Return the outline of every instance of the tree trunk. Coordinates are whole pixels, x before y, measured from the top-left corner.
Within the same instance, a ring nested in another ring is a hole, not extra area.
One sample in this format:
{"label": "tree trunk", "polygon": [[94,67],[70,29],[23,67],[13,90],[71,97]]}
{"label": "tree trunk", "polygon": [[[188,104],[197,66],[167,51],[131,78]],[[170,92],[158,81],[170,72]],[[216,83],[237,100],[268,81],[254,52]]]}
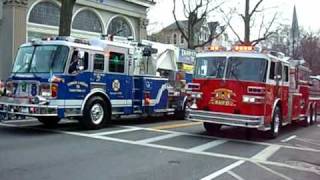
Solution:
{"label": "tree trunk", "polygon": [[188,19],[188,31],[187,33],[189,38],[188,43],[188,48],[190,49],[194,49],[194,40],[193,27],[194,25],[192,23],[193,18],[191,14]]}
{"label": "tree trunk", "polygon": [[62,6],[61,5],[60,19],[59,32],[59,36],[70,36],[71,32],[71,26],[73,10],[74,5],[76,1],[77,0],[61,0]]}
{"label": "tree trunk", "polygon": [[246,0],[245,9],[244,22],[245,29],[243,30],[245,30],[244,35],[245,33],[244,44],[249,45],[251,43],[250,40],[250,21],[251,19],[249,11],[250,11],[250,0]]}

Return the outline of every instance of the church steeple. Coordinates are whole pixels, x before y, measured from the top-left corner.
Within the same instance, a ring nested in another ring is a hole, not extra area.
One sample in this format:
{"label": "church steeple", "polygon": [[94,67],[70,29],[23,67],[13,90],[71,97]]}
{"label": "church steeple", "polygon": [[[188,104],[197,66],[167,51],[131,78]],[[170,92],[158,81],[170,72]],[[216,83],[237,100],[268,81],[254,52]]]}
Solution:
{"label": "church steeple", "polygon": [[291,53],[292,51],[292,56],[293,58],[297,58],[297,54],[296,50],[299,44],[300,34],[299,25],[297,15],[296,6],[294,6],[293,15],[292,24],[290,33],[290,37],[292,46],[291,49],[292,47]]}

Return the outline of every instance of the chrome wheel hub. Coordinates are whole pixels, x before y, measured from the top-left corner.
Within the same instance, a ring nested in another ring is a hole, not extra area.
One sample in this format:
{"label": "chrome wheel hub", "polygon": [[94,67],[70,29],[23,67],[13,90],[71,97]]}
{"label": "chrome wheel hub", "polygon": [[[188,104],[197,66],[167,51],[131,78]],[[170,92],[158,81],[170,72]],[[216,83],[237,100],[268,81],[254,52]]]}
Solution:
{"label": "chrome wheel hub", "polygon": [[103,121],[104,115],[104,111],[103,107],[99,104],[94,104],[91,109],[90,111],[90,115],[93,123],[97,125],[101,123]]}
{"label": "chrome wheel hub", "polygon": [[307,123],[310,124],[311,123],[311,119],[312,115],[308,115],[307,119]]}
{"label": "chrome wheel hub", "polygon": [[316,119],[317,117],[316,112],[314,112],[312,118],[314,123],[315,121],[316,123]]}

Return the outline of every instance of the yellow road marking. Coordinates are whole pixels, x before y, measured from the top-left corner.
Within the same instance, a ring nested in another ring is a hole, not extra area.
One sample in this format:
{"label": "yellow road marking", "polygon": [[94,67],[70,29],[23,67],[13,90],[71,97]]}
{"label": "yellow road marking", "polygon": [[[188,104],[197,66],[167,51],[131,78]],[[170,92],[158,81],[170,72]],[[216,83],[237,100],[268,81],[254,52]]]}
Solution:
{"label": "yellow road marking", "polygon": [[154,127],[152,127],[152,129],[161,130],[166,129],[170,129],[177,128],[186,127],[198,125],[202,124],[202,122],[192,122],[190,123],[185,123],[173,124],[165,125]]}

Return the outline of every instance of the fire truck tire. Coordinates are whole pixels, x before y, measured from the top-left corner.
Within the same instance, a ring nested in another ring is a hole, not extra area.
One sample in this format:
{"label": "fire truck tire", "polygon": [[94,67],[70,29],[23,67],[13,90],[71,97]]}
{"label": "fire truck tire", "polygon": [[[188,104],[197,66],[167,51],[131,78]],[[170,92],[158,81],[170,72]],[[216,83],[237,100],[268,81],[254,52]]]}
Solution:
{"label": "fire truck tire", "polygon": [[174,118],[177,120],[185,120],[186,118],[186,103],[184,103],[183,108],[184,109],[175,112]]}
{"label": "fire truck tire", "polygon": [[219,132],[222,126],[223,125],[217,124],[204,122],[203,125],[206,131],[209,133]]}
{"label": "fire truck tire", "polygon": [[60,121],[61,119],[57,117],[40,117],[42,118],[38,118],[38,121],[42,123],[44,125],[48,127],[53,127],[57,126],[57,125]]}
{"label": "fire truck tire", "polygon": [[271,131],[270,129],[267,133],[267,136],[272,139],[276,138],[279,134],[281,127],[281,109],[277,106],[274,111],[273,118],[272,116]]}
{"label": "fire truck tire", "polygon": [[89,99],[85,105],[83,111],[83,117],[79,119],[80,124],[86,129],[98,129],[103,128],[106,124],[109,118],[109,114],[107,106],[108,106],[104,99],[98,96],[94,96]]}

